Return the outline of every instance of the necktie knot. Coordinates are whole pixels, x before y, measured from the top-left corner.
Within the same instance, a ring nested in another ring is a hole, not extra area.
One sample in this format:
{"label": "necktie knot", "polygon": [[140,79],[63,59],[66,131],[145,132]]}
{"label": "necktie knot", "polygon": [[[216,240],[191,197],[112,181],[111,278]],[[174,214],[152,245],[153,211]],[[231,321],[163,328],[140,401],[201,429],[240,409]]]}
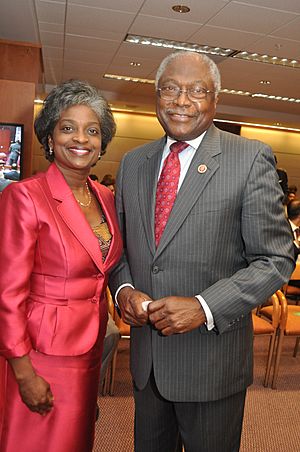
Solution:
{"label": "necktie knot", "polygon": [[185,149],[189,146],[186,142],[179,141],[175,141],[177,142],[172,143],[170,147],[170,151],[173,153],[179,153]]}

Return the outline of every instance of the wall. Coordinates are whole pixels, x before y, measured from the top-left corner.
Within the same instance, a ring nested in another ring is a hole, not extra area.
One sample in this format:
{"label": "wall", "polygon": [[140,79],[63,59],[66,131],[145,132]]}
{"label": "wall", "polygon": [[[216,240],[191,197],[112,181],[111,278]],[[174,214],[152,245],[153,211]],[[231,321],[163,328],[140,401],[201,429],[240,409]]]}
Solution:
{"label": "wall", "polygon": [[[162,136],[164,133],[154,114],[148,115],[114,111],[114,116],[117,126],[117,132],[112,142],[108,145],[106,153],[93,169],[91,172],[97,175],[100,181],[104,175],[109,173],[115,176],[117,172],[122,156],[128,151],[140,145],[154,140]],[[49,164],[45,158],[41,146],[34,137],[33,146],[33,172],[43,171],[47,168]],[[35,105],[35,115],[41,109],[41,105]]]}
{"label": "wall", "polygon": [[[115,137],[108,147],[106,153],[101,160],[92,170],[101,180],[104,174],[111,173],[114,177],[117,172],[121,158],[128,151],[140,145],[156,139],[163,136],[164,132],[156,118],[155,115],[123,112],[121,111],[113,111],[117,126],[117,131]],[[278,166],[287,170],[289,177],[289,183],[297,185],[300,190],[300,133],[253,127],[248,127],[242,126],[240,132],[242,136],[263,141],[272,147],[278,159]],[[33,171],[46,170],[48,163],[44,157],[39,144],[35,139],[34,144]],[[35,106],[36,113],[41,107]]]}
{"label": "wall", "polygon": [[287,172],[289,185],[296,185],[300,191],[300,132],[294,132],[252,127],[247,127],[243,126],[241,129],[241,135],[251,139],[257,139],[269,144],[272,148],[277,158],[279,168],[284,168]]}
{"label": "wall", "polygon": [[32,149],[33,127],[34,103],[36,88],[37,84],[42,81],[42,74],[43,70],[40,45],[29,43],[0,40],[0,121],[18,123],[24,124],[23,173],[23,178],[32,174]]}
{"label": "wall", "polygon": [[0,79],[0,122],[7,122],[24,124],[24,137],[23,160],[24,164],[23,171],[24,176],[28,176],[32,173],[31,162],[32,137],[33,131],[33,113],[34,111],[33,104],[35,93],[35,84],[30,82],[13,81]]}

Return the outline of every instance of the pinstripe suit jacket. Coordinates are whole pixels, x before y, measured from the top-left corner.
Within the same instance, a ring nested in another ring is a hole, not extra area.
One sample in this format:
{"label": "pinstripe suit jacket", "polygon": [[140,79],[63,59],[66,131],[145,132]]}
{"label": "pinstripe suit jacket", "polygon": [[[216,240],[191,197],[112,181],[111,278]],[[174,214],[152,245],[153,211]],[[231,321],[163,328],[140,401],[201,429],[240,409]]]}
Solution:
{"label": "pinstripe suit jacket", "polygon": [[[165,138],[143,146],[126,155],[121,163],[117,183],[117,209],[125,244],[125,255],[113,274],[110,283],[113,293],[121,283],[129,282],[155,299],[167,296],[191,296],[201,294],[209,306],[214,318],[216,329],[210,332],[203,326],[187,333],[164,337],[150,325],[131,328],[131,370],[135,384],[140,390],[146,385],[152,366],[159,391],[166,399],[174,401],[201,401],[216,400],[245,389],[252,381],[252,335],[251,310],[265,300],[288,280],[294,266],[289,226],[284,216],[281,200],[282,193],[274,166],[272,150],[262,142],[247,139],[221,131],[212,125],[208,130],[192,161],[175,203],[159,245],[156,250],[154,236],[154,211],[156,184]],[[201,174],[197,171],[200,164],[207,165],[207,171]]]}

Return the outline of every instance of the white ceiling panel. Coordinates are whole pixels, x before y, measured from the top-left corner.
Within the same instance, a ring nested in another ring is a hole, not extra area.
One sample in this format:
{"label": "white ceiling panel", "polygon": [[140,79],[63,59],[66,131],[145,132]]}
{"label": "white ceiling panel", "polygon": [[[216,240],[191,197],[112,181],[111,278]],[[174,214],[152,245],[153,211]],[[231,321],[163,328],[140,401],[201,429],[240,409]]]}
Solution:
{"label": "white ceiling panel", "polygon": [[96,52],[92,51],[91,52],[74,48],[66,48],[64,54],[65,60],[69,60],[78,62],[78,64],[84,63],[99,64],[107,64],[111,62],[112,56],[110,52],[106,52],[100,49]]}
{"label": "white ceiling panel", "polygon": [[140,34],[146,36],[152,36],[161,38],[166,39],[179,41],[182,40],[187,40],[188,37],[199,29],[199,24],[190,22],[184,22],[170,19],[144,15],[139,15],[134,22],[130,28],[129,32],[133,34]]}
{"label": "white ceiling panel", "polygon": [[[140,12],[140,14],[155,16],[188,22],[193,22],[204,23],[212,17],[229,2],[227,0],[211,0],[207,1],[191,0],[182,2],[177,2],[173,0],[146,0]],[[190,8],[190,12],[186,13],[177,13],[172,10],[172,6],[177,4],[184,4]]]}
{"label": "white ceiling panel", "polygon": [[64,24],[62,23],[57,23],[43,22],[39,22],[39,26],[40,32],[44,31],[45,32],[64,33]]}
{"label": "white ceiling panel", "polygon": [[98,52],[96,53],[103,52],[108,53],[112,56],[117,50],[119,46],[119,41],[110,40],[94,38],[77,35],[66,34],[65,45],[66,49],[81,50],[92,52]]}
{"label": "white ceiling panel", "polygon": [[39,30],[34,8],[31,0],[24,0],[4,1],[2,0],[0,6],[0,38],[2,39],[18,41],[39,42]]}
{"label": "white ceiling panel", "polygon": [[114,11],[106,9],[92,8],[72,4],[68,6],[68,12],[66,26],[66,32],[74,34],[84,34],[88,36],[98,36],[99,30],[110,31],[114,30],[117,26],[118,32],[126,32],[134,19],[134,14],[125,12]]}
{"label": "white ceiling panel", "polygon": [[276,30],[272,32],[273,36],[285,38],[292,39],[296,40],[300,42],[300,17],[298,17],[290,23],[284,26],[283,26]]}
{"label": "white ceiling panel", "polygon": [[250,46],[264,35],[256,33],[251,32],[247,32],[235,30],[228,28],[205,25],[200,30],[190,37],[189,42],[192,42],[204,45],[217,46],[239,50],[240,49],[247,50]]}
{"label": "white ceiling panel", "polygon": [[286,24],[296,18],[296,14],[285,12],[254,6],[237,3],[230,3],[219,12],[214,18],[209,21],[209,25],[221,26],[222,27],[240,30],[265,34],[270,33],[275,29]]}
{"label": "white ceiling panel", "polygon": [[144,2],[144,0],[69,0],[67,4],[74,4],[91,7],[100,7],[105,9],[109,9],[118,11],[133,12],[135,13],[141,6]]}
{"label": "white ceiling panel", "polygon": [[35,0],[36,9],[37,13],[38,20],[42,22],[47,22],[59,24],[64,24],[65,18],[65,9],[66,7],[65,2],[53,2],[49,1]]}
{"label": "white ceiling panel", "polygon": [[264,53],[282,58],[296,59],[300,58],[300,42],[288,39],[281,38],[269,36],[261,38],[252,45],[249,45],[246,49],[250,52],[256,52],[262,54]]}
{"label": "white ceiling panel", "polygon": [[51,58],[57,59],[61,59],[62,62],[63,54],[63,48],[59,47],[44,46],[43,45],[42,50],[43,57],[47,59],[48,58],[53,59]]}
{"label": "white ceiling panel", "polygon": [[242,0],[242,3],[250,4],[251,5],[262,6],[281,11],[288,11],[298,13],[300,13],[300,4],[299,0],[246,0]]}
{"label": "white ceiling panel", "polygon": [[57,47],[63,47],[64,39],[64,34],[62,33],[58,33],[41,31],[40,34],[42,44],[46,46]]}

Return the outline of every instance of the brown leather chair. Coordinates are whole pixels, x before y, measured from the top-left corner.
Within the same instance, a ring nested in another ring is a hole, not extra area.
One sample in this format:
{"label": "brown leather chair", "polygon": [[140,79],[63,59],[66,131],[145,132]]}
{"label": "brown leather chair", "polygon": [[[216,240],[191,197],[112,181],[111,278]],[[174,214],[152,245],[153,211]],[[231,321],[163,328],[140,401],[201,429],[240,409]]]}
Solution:
{"label": "brown leather chair", "polygon": [[254,337],[259,336],[268,336],[270,337],[268,353],[267,362],[264,380],[264,387],[268,386],[273,356],[275,347],[277,330],[279,326],[280,318],[280,307],[278,298],[276,294],[273,294],[269,299],[264,306],[269,304],[268,308],[272,316],[264,317],[262,314],[262,306],[253,311],[252,314],[253,327]]}

